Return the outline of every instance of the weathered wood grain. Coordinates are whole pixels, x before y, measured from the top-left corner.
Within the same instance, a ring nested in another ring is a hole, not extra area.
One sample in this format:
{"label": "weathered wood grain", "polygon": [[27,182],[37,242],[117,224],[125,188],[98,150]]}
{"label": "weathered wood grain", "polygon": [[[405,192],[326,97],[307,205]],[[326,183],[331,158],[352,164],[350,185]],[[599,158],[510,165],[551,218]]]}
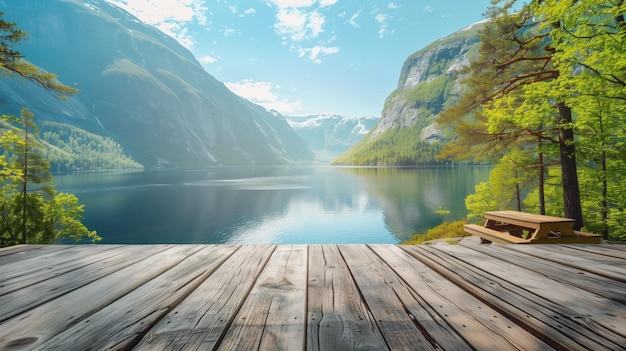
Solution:
{"label": "weathered wood grain", "polygon": [[[589,249],[586,250],[577,248],[576,245],[550,245],[546,247],[542,247],[542,249],[554,253],[556,253],[570,257],[576,257],[580,259],[588,260],[597,264],[606,265],[623,269],[626,273],[626,259],[622,259],[602,254],[593,251]],[[609,252],[615,251],[613,249]]]}
{"label": "weathered wood grain", "polygon": [[565,254],[557,252],[550,248],[553,245],[543,245],[534,249],[521,246],[507,246],[506,249],[517,250],[532,256],[543,258],[571,267],[603,276],[617,281],[626,282],[626,268],[619,267],[615,265],[610,265],[594,261],[575,254]]}
{"label": "weathered wood grain", "polygon": [[19,345],[24,349],[31,349],[35,348],[66,329],[72,325],[88,318],[94,313],[169,269],[183,260],[189,255],[200,250],[200,246],[174,246],[168,249],[130,266],[125,267],[112,274],[106,276],[80,288],[72,291],[53,300],[30,310],[26,313],[14,317],[0,324],[0,345],[6,347]]}
{"label": "weathered wood grain", "polygon": [[268,245],[244,245],[216,270],[183,301],[172,310],[152,328],[135,348],[135,350],[170,350],[197,349],[208,350],[215,349],[220,342],[258,277],[265,267],[270,256],[276,247]]}
{"label": "weathered wood grain", "polygon": [[8,247],[0,248],[0,266],[26,259],[39,256],[43,254],[43,252],[50,253],[59,250],[65,250],[71,248],[71,246],[65,245],[17,245]]}
{"label": "weathered wood grain", "polygon": [[361,350],[382,351],[388,348],[374,319],[362,297],[336,245],[309,245],[308,301],[307,334],[307,350]]}
{"label": "weathered wood grain", "polygon": [[[552,346],[559,349],[575,350],[583,348],[594,350],[612,350],[618,347],[615,343],[600,336],[581,325],[584,321],[567,314],[568,310],[556,305],[545,307],[551,302],[523,288],[533,285],[533,281],[528,281],[524,275],[518,276],[523,269],[516,269],[499,261],[489,261],[489,269],[485,270],[480,269],[467,262],[470,252],[464,252],[458,257],[443,251],[448,249],[442,246],[437,248],[426,246],[412,247],[421,261],[464,289],[487,303]],[[512,282],[501,278],[490,271],[504,264],[502,271]],[[566,314],[559,314],[559,310],[565,310]],[[550,307],[557,307],[556,311]]]}
{"label": "weathered wood grain", "polygon": [[[494,265],[482,255],[477,252],[468,252],[455,245],[448,245],[438,248],[449,254],[457,257],[477,268],[486,271],[524,290],[519,294],[531,294],[537,297],[534,302],[566,318],[570,318],[589,330],[617,343],[626,339],[626,309],[622,309],[622,304],[602,298],[583,289],[567,285],[544,276],[539,275],[526,269],[520,270],[517,265],[502,261]],[[606,309],[614,311],[610,314],[605,314]],[[615,335],[609,334],[604,331],[612,331]],[[515,275],[510,274],[515,270]]]}
{"label": "weathered wood grain", "polygon": [[489,256],[508,262],[515,265],[521,265],[524,269],[529,270],[538,275],[542,275],[554,280],[559,281],[566,285],[571,285],[585,290],[612,300],[622,304],[626,304],[626,283],[614,280],[585,271],[576,269],[565,269],[563,265],[555,262],[538,257],[533,256],[529,256],[521,252],[513,250],[504,250],[500,247],[495,247],[487,245],[470,245],[468,248]]}
{"label": "weathered wood grain", "polygon": [[421,246],[371,245],[120,245],[51,246],[26,245],[0,250],[0,350],[392,350],[551,350],[623,350],[626,338],[626,285],[623,267],[626,245],[466,245]]}
{"label": "weathered wood grain", "polygon": [[[620,258],[626,261],[626,244],[608,244],[606,245],[563,245],[563,246],[571,249],[591,252],[599,255],[606,256],[612,258]],[[619,262],[612,259],[610,262],[612,264]],[[621,248],[623,250],[618,250]]]}
{"label": "weathered wood grain", "polygon": [[400,247],[393,245],[372,245],[371,248],[421,297],[422,301],[438,314],[443,321],[453,327],[455,331],[471,344],[475,349],[484,350],[490,349],[497,350],[552,350],[554,349],[530,334],[523,328],[515,324],[500,313],[452,283],[439,274],[410,255]]}
{"label": "weathered wood grain", "polygon": [[[202,283],[236,251],[238,247],[227,245],[205,246],[201,251],[192,254],[175,266],[124,296],[96,312],[88,318],[71,326],[59,334],[40,345],[37,349],[44,350],[52,350],[127,349],[137,344],[146,332],[197,288]],[[80,334],[80,338],[75,337]]]}
{"label": "weathered wood grain", "polygon": [[[83,265],[88,265],[93,263],[90,259],[91,255],[97,253],[101,254],[113,248],[108,246],[101,248],[89,245],[83,248],[76,246],[69,246],[63,250],[54,250],[48,251],[44,254],[4,264],[3,269],[0,273],[0,281],[5,282],[11,281],[14,282],[24,280],[34,283],[69,270],[65,267],[70,264],[69,271]],[[7,292],[4,289],[0,294]]]}
{"label": "weathered wood grain", "polygon": [[38,273],[30,272],[23,277],[19,277],[2,282],[0,289],[0,322],[4,321],[28,310],[36,307],[83,286],[125,267],[164,250],[165,246],[134,246],[117,250],[105,250],[93,252],[88,250],[80,257],[74,257],[76,261],[61,261],[47,260]]}
{"label": "weathered wood grain", "polygon": [[287,351],[304,350],[306,343],[306,299],[307,245],[281,245],[274,252],[226,334],[220,346],[220,350],[283,350]]}
{"label": "weathered wood grain", "polygon": [[438,342],[448,336],[446,343],[456,344],[458,350],[469,349],[468,344],[460,342],[458,335],[437,323],[413,296],[409,288],[398,278],[396,274],[365,246],[361,245],[344,245],[339,248],[345,260],[387,343],[392,350],[434,350],[439,348]]}

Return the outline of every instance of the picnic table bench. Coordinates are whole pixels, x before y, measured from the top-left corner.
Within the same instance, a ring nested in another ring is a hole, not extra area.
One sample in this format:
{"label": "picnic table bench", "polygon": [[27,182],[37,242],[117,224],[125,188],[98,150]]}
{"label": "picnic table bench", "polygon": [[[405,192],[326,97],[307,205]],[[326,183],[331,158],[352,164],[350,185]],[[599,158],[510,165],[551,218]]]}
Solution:
{"label": "picnic table bench", "polygon": [[580,243],[601,243],[601,236],[574,230],[574,219],[548,216],[516,211],[493,211],[484,213],[486,220],[484,226],[469,224],[464,225],[464,230],[471,234],[481,236],[481,243],[488,243],[495,242],[501,244],[534,244],[557,243],[561,244]]}

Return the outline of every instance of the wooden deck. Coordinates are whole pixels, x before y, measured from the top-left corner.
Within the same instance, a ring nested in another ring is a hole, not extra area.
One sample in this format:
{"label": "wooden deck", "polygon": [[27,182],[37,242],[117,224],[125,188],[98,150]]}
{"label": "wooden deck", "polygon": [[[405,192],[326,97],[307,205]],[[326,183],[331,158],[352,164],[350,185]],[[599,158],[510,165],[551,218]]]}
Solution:
{"label": "wooden deck", "polygon": [[601,244],[597,245],[441,245],[423,246],[368,245],[164,245],[19,246],[0,250],[0,350],[7,350],[184,350],[575,350],[624,350],[626,343],[626,245]]}

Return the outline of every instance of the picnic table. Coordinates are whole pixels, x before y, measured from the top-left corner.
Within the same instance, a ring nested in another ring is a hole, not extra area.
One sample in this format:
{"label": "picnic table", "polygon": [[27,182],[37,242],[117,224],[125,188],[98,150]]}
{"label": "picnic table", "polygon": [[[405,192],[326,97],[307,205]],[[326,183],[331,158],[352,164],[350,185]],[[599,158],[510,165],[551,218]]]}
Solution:
{"label": "picnic table", "polygon": [[484,213],[486,220],[483,227],[473,224],[466,224],[463,229],[470,234],[481,236],[481,243],[489,243],[494,242],[502,244],[534,244],[557,243],[561,244],[580,243],[601,243],[601,236],[574,230],[575,219],[541,215],[516,211],[492,211]]}

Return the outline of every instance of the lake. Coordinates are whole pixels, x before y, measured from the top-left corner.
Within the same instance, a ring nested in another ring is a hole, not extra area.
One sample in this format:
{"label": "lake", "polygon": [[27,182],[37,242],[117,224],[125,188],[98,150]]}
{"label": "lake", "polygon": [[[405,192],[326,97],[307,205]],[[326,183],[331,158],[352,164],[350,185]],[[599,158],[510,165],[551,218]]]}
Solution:
{"label": "lake", "polygon": [[[153,244],[168,243],[191,244],[233,244],[270,243],[274,244],[355,243],[398,243],[439,224],[444,220],[448,221],[464,218],[467,213],[464,204],[465,197],[474,192],[475,185],[488,179],[489,167],[458,166],[430,168],[359,168],[320,166],[296,167],[239,167],[196,170],[161,170],[137,172],[92,172],[55,175],[56,190],[75,194],[85,206],[83,223],[91,230],[96,230],[102,238],[101,244]],[[451,212],[445,216],[435,213],[440,207]]]}

